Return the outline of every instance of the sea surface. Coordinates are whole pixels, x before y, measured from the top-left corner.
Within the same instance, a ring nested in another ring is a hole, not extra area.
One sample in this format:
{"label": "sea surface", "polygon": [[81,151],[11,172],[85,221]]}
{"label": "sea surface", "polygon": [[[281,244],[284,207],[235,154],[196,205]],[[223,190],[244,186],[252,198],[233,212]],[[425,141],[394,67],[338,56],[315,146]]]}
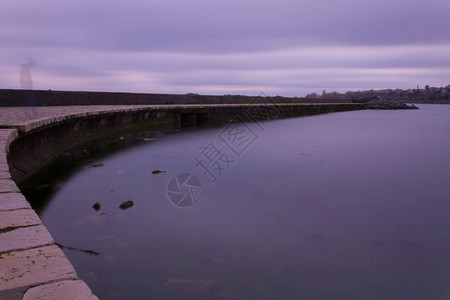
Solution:
{"label": "sea surface", "polygon": [[[420,110],[378,110],[346,112],[245,124],[238,121],[220,126],[177,130],[153,139],[142,139],[119,151],[85,160],[68,178],[56,180],[49,184],[57,187],[45,204],[39,206],[37,199],[31,199],[39,208],[40,217],[73,264],[80,278],[86,281],[100,299],[364,299],[450,299],[450,105],[419,105]],[[133,201],[134,206],[126,209],[118,208],[123,201]],[[92,207],[97,202],[102,206],[98,211]]]}

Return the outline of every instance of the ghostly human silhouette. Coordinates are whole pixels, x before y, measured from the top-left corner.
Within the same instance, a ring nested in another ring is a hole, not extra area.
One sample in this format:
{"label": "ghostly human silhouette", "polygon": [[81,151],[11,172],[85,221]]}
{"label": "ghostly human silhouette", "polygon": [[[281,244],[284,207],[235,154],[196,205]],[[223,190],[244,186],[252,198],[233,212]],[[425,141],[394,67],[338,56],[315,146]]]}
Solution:
{"label": "ghostly human silhouette", "polygon": [[33,85],[31,73],[31,69],[36,65],[34,61],[30,58],[26,63],[21,65],[20,72],[20,82],[21,86],[25,93],[25,98],[24,105],[27,106],[36,106],[36,100],[33,91]]}

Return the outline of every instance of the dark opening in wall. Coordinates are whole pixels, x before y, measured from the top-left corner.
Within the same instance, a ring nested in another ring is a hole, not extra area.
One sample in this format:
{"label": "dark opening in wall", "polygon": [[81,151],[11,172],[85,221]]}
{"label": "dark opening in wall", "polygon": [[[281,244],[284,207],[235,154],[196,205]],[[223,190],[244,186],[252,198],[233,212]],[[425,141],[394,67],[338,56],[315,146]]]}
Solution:
{"label": "dark opening in wall", "polygon": [[196,113],[181,113],[180,116],[180,121],[181,125],[185,126],[189,126],[196,125]]}
{"label": "dark opening in wall", "polygon": [[208,113],[196,113],[196,125],[203,125],[208,123]]}
{"label": "dark opening in wall", "polygon": [[182,126],[189,126],[202,125],[207,124],[209,120],[207,112],[203,112],[199,113],[181,113],[180,116],[180,122]]}

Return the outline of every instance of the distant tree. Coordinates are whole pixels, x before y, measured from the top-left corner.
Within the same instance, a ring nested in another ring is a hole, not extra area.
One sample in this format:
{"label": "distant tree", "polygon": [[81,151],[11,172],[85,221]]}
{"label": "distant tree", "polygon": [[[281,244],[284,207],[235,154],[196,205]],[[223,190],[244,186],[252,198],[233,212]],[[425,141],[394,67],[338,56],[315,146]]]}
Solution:
{"label": "distant tree", "polygon": [[428,86],[430,85],[426,85],[425,87],[425,91],[426,89],[428,91],[430,87]]}
{"label": "distant tree", "polygon": [[307,94],[306,98],[307,97],[312,98],[317,98],[318,96],[318,94],[314,92],[313,93]]}

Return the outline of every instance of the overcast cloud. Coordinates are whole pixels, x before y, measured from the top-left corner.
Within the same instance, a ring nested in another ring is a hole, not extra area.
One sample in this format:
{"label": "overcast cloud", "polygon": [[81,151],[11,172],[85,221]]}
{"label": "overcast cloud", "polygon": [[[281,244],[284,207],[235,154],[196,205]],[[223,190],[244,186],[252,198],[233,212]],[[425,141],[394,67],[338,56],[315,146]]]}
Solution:
{"label": "overcast cloud", "polygon": [[412,88],[418,85],[444,86],[450,83],[450,0],[413,0],[409,1],[389,0],[368,1],[356,0],[323,0],[233,1],[196,0],[112,1],[0,0],[0,88],[20,88],[19,76],[20,66],[33,59],[37,65],[31,70],[34,89],[113,91],[168,93],[234,94],[258,94],[263,91],[271,95],[302,96],[309,92],[357,90],[371,88]]}

